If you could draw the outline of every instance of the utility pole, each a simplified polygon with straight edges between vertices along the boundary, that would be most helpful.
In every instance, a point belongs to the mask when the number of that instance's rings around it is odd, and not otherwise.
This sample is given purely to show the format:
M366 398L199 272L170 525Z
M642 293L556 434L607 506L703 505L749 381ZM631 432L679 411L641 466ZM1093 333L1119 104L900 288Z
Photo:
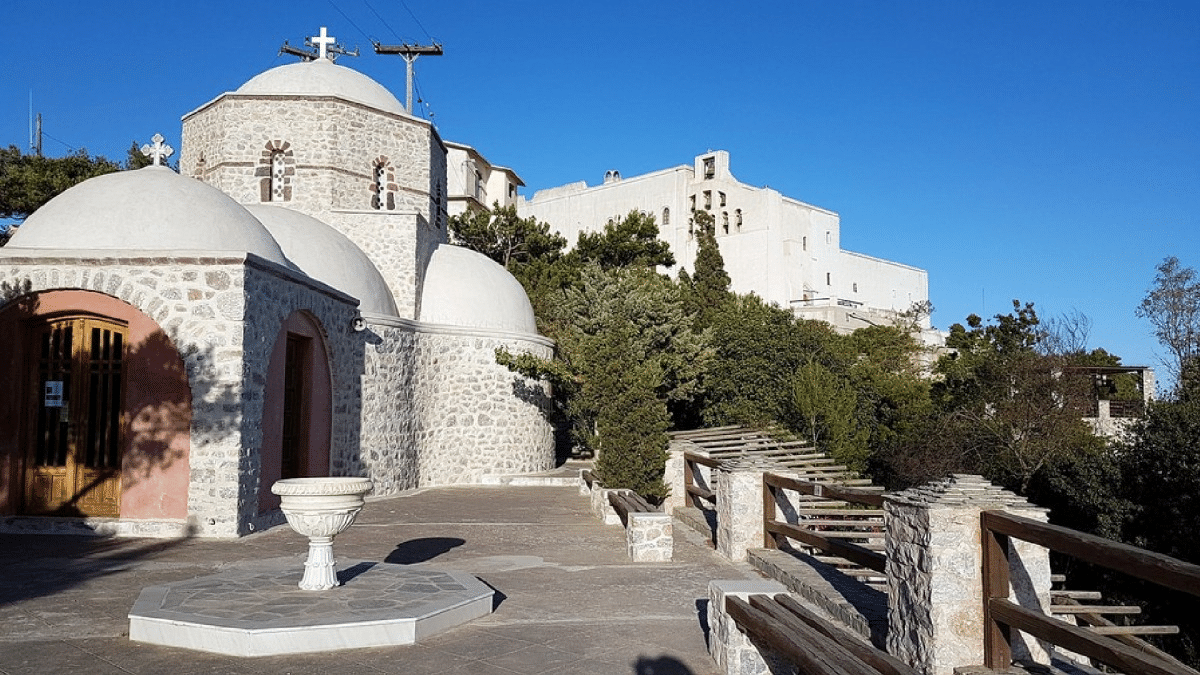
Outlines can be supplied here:
M413 64L420 55L438 56L443 54L443 49L441 44L436 43L426 46L414 44L386 45L374 42L374 49L377 54L401 55L406 63L406 110L411 116L413 108Z

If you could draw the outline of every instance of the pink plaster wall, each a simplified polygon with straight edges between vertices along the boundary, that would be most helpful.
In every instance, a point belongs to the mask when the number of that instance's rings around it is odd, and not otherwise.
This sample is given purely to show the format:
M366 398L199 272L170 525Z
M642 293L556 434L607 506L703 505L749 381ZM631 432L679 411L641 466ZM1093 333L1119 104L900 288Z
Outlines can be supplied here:
M14 338L24 335L23 323L32 318L84 312L124 322L129 330L126 357L126 378L123 404L125 419L120 516L133 519L186 518L189 477L191 390L184 365L173 343L153 320L134 307L112 297L91 291L65 290L28 295L0 311L0 335L15 337L9 342L13 349L0 350L0 382L9 390L0 399L0 513L16 513L21 499L24 456L20 443L21 414L26 402L24 340Z

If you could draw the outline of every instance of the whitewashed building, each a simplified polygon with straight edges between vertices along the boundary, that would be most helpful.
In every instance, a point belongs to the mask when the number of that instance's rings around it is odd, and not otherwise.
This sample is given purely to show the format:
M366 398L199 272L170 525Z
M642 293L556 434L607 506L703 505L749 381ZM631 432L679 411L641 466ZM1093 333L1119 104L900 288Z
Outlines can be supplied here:
M448 216L457 216L469 210L487 210L496 205L504 207L517 205L518 189L526 185L513 169L492 164L472 146L446 141L447 162Z
M654 215L659 225L660 235L670 246L679 267L692 270L698 246L691 211L704 211L714 217L716 238L735 292L753 293L802 317L823 320L845 331L894 321L896 314L928 300L928 275L924 269L841 249L839 214L787 197L770 188L747 185L731 175L728 152L718 150L695 157L694 163L626 178L615 171L608 172L602 184L590 186L581 181L537 192L529 199L519 198L518 209L521 217L535 216L574 242L581 231L600 231L610 219L619 218L634 210Z
M184 115L179 174L159 165L92 178L66 191L31 215L0 254L0 331L9 343L0 360L0 529L157 535L239 536L283 521L270 486L281 477L339 475L369 477L377 495L430 485L487 482L493 476L547 470L555 461L553 431L545 416L547 389L496 364L496 348L550 357L554 344L537 333L532 308L520 284L497 263L472 251L447 244L449 147L429 122L412 116L380 83L326 58L324 41L318 59L275 67ZM160 159L170 153L159 138L148 151Z

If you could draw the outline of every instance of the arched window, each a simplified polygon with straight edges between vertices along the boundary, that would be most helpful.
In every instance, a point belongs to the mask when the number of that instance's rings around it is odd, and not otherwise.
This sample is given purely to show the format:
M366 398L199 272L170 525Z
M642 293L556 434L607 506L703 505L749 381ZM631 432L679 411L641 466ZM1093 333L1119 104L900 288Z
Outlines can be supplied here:
M266 143L258 164L255 175L260 178L260 202L279 202L292 201L293 179L295 172L295 158L289 142L280 140L273 140Z
M662 214L662 224L664 227L670 225L670 211L668 207L664 207Z
M372 180L370 188L371 194L371 208L378 210L395 210L395 198L394 194L398 186L395 184L394 171L386 156L379 156L372 165Z
M729 216L727 212L722 212L722 227L725 234L729 234Z
M742 227L743 221L741 208L735 211L735 226L738 231L740 231Z
M271 154L271 174L270 201L284 201L284 188L285 168L284 153L277 151Z

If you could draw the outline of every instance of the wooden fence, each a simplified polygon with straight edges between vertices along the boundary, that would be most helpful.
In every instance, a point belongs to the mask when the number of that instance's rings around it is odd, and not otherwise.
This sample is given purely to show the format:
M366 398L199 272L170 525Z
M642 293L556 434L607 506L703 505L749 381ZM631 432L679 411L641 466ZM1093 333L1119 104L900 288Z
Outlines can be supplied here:
M1012 661L1011 631L1015 629L1100 662L1131 675L1197 675L1197 671L1167 657L1131 646L1109 636L1050 617L1036 610L1019 606L1009 600L1009 538L1018 539L1196 597L1200 597L1200 567L1166 556L1066 528L999 511L985 511L981 517L984 569L985 666L994 669L1007 669Z

